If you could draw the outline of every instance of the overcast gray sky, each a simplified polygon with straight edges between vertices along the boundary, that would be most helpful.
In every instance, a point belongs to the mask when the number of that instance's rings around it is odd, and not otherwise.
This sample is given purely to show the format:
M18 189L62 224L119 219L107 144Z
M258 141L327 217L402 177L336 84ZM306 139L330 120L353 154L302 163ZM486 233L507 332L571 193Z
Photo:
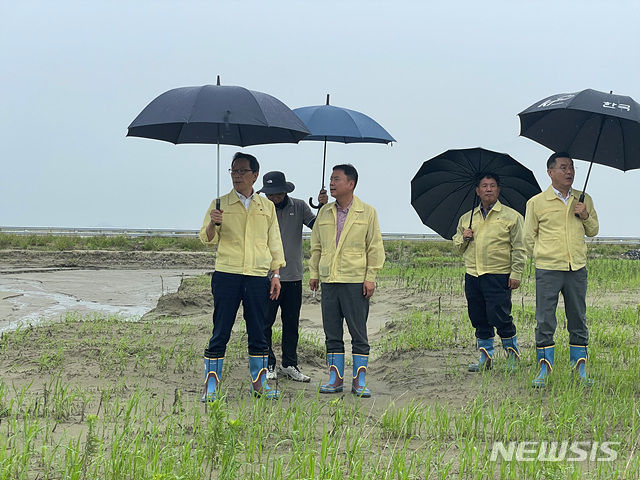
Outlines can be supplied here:
M0 117L0 226L107 226L197 229L215 192L215 145L179 145L125 136L128 125L155 96L175 87L214 84L219 73L223 84L238 85L274 95L292 108L321 104L329 92L333 104L361 111L376 119L398 140L394 146L328 143L328 165L352 162L361 173L356 195L377 208L383 232L428 232L410 205L410 181L424 161L448 149L480 146L510 154L533 171L543 190L549 183L544 163L551 151L519 135L518 113L536 101L552 94L592 88L631 96L640 102L640 1L526 1L260 1L98 1L14 2L0 0L0 82L2 94ZM588 188L600 217L600 236L640 236L640 216L636 210L640 171L622 172L595 164ZM243 149L259 157L262 172L281 169L296 186L293 195L305 199L317 193L321 183L322 143L302 142L295 144L256 146ZM222 146L221 190L231 190L227 164L238 147ZM578 160L575 187L581 190L588 164Z

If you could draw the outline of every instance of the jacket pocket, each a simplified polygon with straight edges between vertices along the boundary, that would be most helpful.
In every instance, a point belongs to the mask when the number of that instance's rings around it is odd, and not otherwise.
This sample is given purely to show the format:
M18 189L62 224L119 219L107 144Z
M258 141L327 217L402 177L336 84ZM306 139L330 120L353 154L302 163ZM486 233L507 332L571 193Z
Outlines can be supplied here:
M255 267L258 269L264 269L269 270L271 265L272 258L271 253L266 243L261 241L257 241L254 246L255 256Z
M341 257L339 268L339 274L344 275L349 277L360 276L364 279L366 268L366 257L363 249L355 248L344 248Z
M218 245L216 262L222 265L235 266L243 266L244 253L240 242L236 241L221 240Z
M260 211L250 213L249 220L251 228L251 232L254 239L267 239L269 230L269 224L271 216L267 212L258 210ZM273 225L277 228L277 224Z
M325 278L330 276L331 270L331 263L332 255L322 254L319 261L318 268L318 272L320 277Z

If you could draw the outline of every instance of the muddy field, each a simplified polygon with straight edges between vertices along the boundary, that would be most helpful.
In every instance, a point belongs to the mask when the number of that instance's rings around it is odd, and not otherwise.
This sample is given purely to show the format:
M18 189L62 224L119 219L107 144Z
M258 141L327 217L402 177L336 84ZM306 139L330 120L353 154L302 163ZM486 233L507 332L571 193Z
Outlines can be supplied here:
M153 467L155 473L200 472L189 478L285 478L268 470L280 463L286 472L302 472L298 478L316 478L309 471L309 458L340 478L351 477L353 458L363 458L368 478L375 478L380 469L396 465L394 478L640 478L640 463L637 458L638 352L640 268L625 251L594 251L589 262L588 320L591 338L588 371L597 383L586 390L571 377L566 322L559 302L556 361L549 388L540 390L530 388L537 371L533 338L535 325L535 283L531 268L526 269L521 287L513 294L513 311L522 358L516 372L508 372L498 338L492 370L483 376L467 372L467 365L476 359L474 332L466 315L462 263L442 246L388 244L389 263L381 273L371 304L368 329L372 351L366 380L373 398L360 399L351 394L319 395L318 386L328 378L319 298L304 288L298 366L312 378L308 385L281 379L269 383L282 392L281 401L250 400L246 331L240 310L225 357L221 400L202 406L203 351L211 332L212 301L209 282L214 260L210 254L127 252L0 252L0 307L19 317L31 308L28 321L0 332L0 432L0 465L9 461L15 478L72 478L70 471L94 473L92 478L147 478L137 471ZM544 440L609 441L618 445L618 460L609 464L553 462L539 463L490 461L492 442ZM125 463L133 474L124 476L121 463L107 463L106 452ZM277 321L273 346L280 357L280 334ZM331 444L334 454L322 461L322 446ZM346 356L345 383L351 378L350 354ZM43 295L15 293L29 285ZM40 304L43 296L60 308ZM36 432L37 444L24 432ZM156 457L158 444L163 444L163 455ZM264 454L253 456L258 443ZM349 354L349 336L345 330L345 343Z
M42 304L42 300L32 300L26 325L38 325L37 312L49 313L45 323L55 322L55 344L64 346L64 360L61 364L63 378L85 386L94 385L97 391L107 383L121 381L132 386L146 383L160 395L171 395L178 389L190 395L199 395L202 379L201 353L211 332L212 299L207 286L177 288L182 279L212 271L213 258L209 253L84 251L68 252L2 251L0 255L0 282L7 283L10 278L40 282L40 288L70 292L77 303L74 310L84 314L93 310L79 307L83 301L103 305L119 303L136 309L131 317L139 321L118 323L116 332L104 331L95 333L107 337L95 342L108 344L113 333L127 339L128 343L137 344L150 335L153 339L153 349L167 349L177 343L192 346L195 364L171 368L174 359L168 358L169 367L160 375L150 377L129 361L115 378L101 367L100 360L93 356L90 349L74 349L72 345L83 342L78 332L82 330L75 321L58 322L66 310L59 305L57 309ZM473 339L461 339L460 344L449 350L424 353L417 357L408 352L377 355L375 345L393 329L393 322L412 309L443 311L462 308L462 299L449 298L443 302L438 296L417 293L392 285L381 285L372 299L369 320L369 333L372 350L368 380L374 395L374 403L385 404L394 399L403 403L405 399L419 397L456 403L463 402L467 391L472 390L475 376L466 374L452 383L452 376L459 377L459 371L452 372L452 365L462 366L475 357ZM291 394L302 389L314 396L319 383L326 377L320 298L305 289L300 324L303 339L299 349L300 368L313 378L309 385L279 379L277 387ZM245 395L248 383L248 367L246 357L246 337L241 307L229 349L232 353L225 366L224 383L230 396ZM26 360L20 369L9 371L4 378L17 386L31 382L45 384L48 380L39 361L44 353L35 350L40 341L33 341L33 352L28 345L16 352L8 351L0 364L15 365L15 354ZM7 312L16 295L6 291L0 295L0 312ZM33 330L32 336L52 335L53 330L46 326ZM101 310L103 316L115 312L126 319L128 310ZM345 325L345 347L350 353L350 338ZM139 307L146 295L149 308ZM280 345L278 337L276 347L278 357Z
M214 257L209 253L85 251L63 252L22 251L0 251L0 282L13 278L41 280L41 288L71 292L77 304L70 308L48 309L36 301L30 307L27 325L37 324L37 312L53 312L45 321L56 322L65 311L117 313L123 318L133 318L136 322L117 322L117 332L131 344L145 343L148 337L152 338L150 358L154 359L154 351L175 350L177 345L190 351L189 363L175 367L175 358L166 358L167 368L157 377L140 370L131 362L119 369L116 378L102 368L86 349L74 349L73 345L83 341L78 335L79 326L72 320L55 327L56 342L64 346L63 377L83 385L119 381L133 385L147 384L159 394L170 395L178 389L193 396L199 395L202 379L202 353L211 331L212 300L207 280L197 285L183 281L212 271ZM422 349L417 356L413 351L382 351L381 344L394 334L395 327L412 311L430 312L437 318L463 318L465 302L463 294L436 294L400 285L391 281L382 281L372 299L368 327L372 349L369 368L368 382L374 394L374 403L385 405L391 400L402 403L411 398L455 404L461 404L476 393L478 377L466 372L466 365L476 358L475 342L470 327L456 336L447 349ZM299 349L299 367L313 379L306 385L279 379L277 387L292 394L302 389L314 396L320 382L324 381L326 373L320 299L304 288L300 323L302 338ZM246 333L240 307L229 349L223 380L229 396L245 395L248 387L248 367L246 355ZM517 318L519 344L527 357L518 375L534 377L536 369L533 339L534 319L525 313L525 304L532 305L534 301L532 290L513 293L514 314ZM17 355L27 360L19 370L8 371L6 379L18 385L48 381L37 361L43 354L26 346L19 351L8 351L0 364L13 365ZM621 305L637 304L637 295L610 292L608 301ZM0 312L6 316L16 298L11 292L3 292L0 284ZM82 302L128 306L133 310L102 310L78 307ZM106 337L95 342L109 344L114 332L106 330L95 333ZM602 293L588 297L588 304L594 306L603 303ZM52 335L46 327L33 330L33 336ZM499 373L503 351L497 346L497 370ZM345 324L345 347L350 354L350 338ZM280 339L276 333L274 347L279 358Z

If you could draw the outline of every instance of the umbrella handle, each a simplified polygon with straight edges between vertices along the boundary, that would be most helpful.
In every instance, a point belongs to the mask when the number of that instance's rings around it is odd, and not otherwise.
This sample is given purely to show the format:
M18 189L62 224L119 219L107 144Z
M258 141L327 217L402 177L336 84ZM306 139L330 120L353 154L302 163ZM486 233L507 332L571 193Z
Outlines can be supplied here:
M216 201L216 210L220 210L220 198L217 198ZM221 224L217 222L215 224L216 226L220 226Z
M474 198L472 206L471 214L468 228L471 229L472 229L473 214L474 214L476 205L476 198L478 198L477 194L474 194ZM472 238L470 239L466 239L466 241L470 241L474 239Z
M314 204L313 199L313 197L309 197L309 201L308 202L311 207L318 210L324 205L321 204Z
M582 193L581 194L579 198L579 202L582 203L584 202L585 194L587 185L590 175L591 169L593 165L593 161L590 163ZM575 214L576 218L580 218L579 214ZM598 143L600 138L601 137L598 137ZM601 126L601 132L602 130L602 124ZM594 154L595 156L595 152L594 150ZM597 149L597 144L596 147Z
M583 190L579 198L579 203L583 203L584 202L585 194ZM575 217L579 219L581 218L579 214L578 215L576 212Z

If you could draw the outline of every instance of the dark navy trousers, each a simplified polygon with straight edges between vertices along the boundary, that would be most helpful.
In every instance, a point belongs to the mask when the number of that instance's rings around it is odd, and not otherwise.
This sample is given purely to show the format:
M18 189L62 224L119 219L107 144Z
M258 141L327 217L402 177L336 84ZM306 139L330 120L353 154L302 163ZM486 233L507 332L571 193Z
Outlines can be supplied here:
M508 286L509 274L486 274L475 277L465 273L465 291L468 307L468 313L472 324L476 331L476 338L481 339L494 338L494 327L501 338L511 338L517 333L511 314L511 291Z
M207 348L204 353L206 358L217 358L224 357L226 349L241 301L242 303L248 338L248 355L267 355L268 347L264 334L265 312L269 294L270 281L267 276L262 277L228 273L215 271L212 276L211 285L214 303L213 322L213 331Z

